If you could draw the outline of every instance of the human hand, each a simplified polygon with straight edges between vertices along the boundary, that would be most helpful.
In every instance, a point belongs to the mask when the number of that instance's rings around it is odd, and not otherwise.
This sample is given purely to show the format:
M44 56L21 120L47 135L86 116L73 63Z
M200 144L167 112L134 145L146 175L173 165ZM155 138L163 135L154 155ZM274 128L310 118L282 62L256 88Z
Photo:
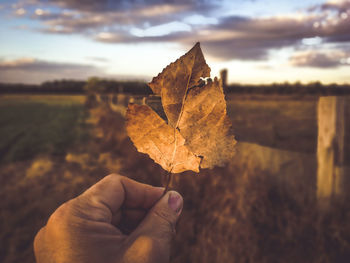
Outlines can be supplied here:
M169 262L170 249L171 241L175 233L175 224L182 210L183 200L177 192L169 191L161 198L164 188L142 184L128 178L117 175L109 175L91 187L81 195L61 205L50 217L46 226L41 229L35 237L34 248L37 263L66 263L70 262L79 263L118 263L125 262L132 263Z

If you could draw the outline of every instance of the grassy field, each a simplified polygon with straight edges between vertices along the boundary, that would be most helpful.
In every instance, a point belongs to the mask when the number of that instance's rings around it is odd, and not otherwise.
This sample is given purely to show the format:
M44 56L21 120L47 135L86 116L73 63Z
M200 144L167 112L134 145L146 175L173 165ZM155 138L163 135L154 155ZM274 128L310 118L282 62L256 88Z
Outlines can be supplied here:
M308 97L294 98L290 96L264 96L230 95L228 102L228 112L232 121L236 136L240 141L256 143L260 145L291 151L310 153L316 153L317 141L317 97Z
M80 144L88 139L88 129L84 124L87 117L87 113L82 104L84 96L17 96L4 96L0 97L0 162L7 163L17 161L29 160L39 154L60 155L64 154L68 146L72 147L72 144Z
M4 150L1 155L0 176L0 262L9 263L15 262L28 263L34 262L32 243L35 234L45 223L51 213L62 203L74 197L107 174L115 172L152 185L161 185L165 174L163 170L145 155L138 153L126 135L123 117L104 106L88 111L83 106L84 97L56 96L0 96L0 148ZM291 262L317 263L322 262L350 262L350 214L334 207L330 213L321 214L317 211L314 200L299 183L301 176L287 184L290 191L285 191L276 179L283 180L284 174L271 175L256 165L255 160L248 154L234 160L225 167L202 171L199 175L189 172L174 177L172 187L183 195L185 201L183 213L177 227L177 235L173 247L171 263L198 262L204 263L219 262ZM237 96L229 101L229 110L240 142L258 143L284 150L302 139L303 144L292 147L293 156L298 156L298 152L312 156L314 142L309 142L315 132L314 109L315 101L304 101L286 97L254 100ZM295 133L288 129L288 117L293 120ZM283 151L284 155L288 156L288 151ZM291 166L292 171L300 171Z

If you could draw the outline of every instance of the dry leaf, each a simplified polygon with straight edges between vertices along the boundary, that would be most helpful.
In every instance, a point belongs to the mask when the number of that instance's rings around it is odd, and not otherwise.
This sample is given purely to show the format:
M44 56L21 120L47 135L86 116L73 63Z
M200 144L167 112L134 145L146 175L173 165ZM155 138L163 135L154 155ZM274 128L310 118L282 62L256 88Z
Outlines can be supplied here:
M175 128L180 118L182 106L183 106L186 99L186 95L189 89L194 86L199 85L201 78L210 77L210 68L206 63L202 51L198 42L190 51L175 62L169 65L156 77L148 84L154 93L161 96L164 111L168 119L168 123Z
M231 123L226 114L226 103L220 80L215 79L203 85L203 79L210 76L210 68L206 63L198 42L191 50L175 62L166 67L149 85L154 93L161 96L162 105L168 121L167 123L147 105L129 105L126 116L126 125L128 134L139 152L146 153L166 170L172 173L178 173L188 170L198 172L200 168L212 168L216 166L221 166L233 157L236 142L231 131Z
M170 126L152 110L149 106L143 105L130 104L127 113L127 128L128 134L139 151L148 154L154 161L162 166L166 170L175 173L181 172L187 170L199 171L200 158L194 155L185 145L185 140L181 134L175 129Z

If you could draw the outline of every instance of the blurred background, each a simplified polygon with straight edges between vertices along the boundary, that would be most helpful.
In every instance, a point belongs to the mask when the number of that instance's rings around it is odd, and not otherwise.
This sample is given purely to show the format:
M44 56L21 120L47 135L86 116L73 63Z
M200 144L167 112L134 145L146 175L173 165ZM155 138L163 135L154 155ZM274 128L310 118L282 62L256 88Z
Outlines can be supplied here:
M149 105L156 108L161 106L159 98L148 96L152 93L146 83L199 41L207 62L212 69L211 76L221 76L227 101L227 108L238 144L235 158L225 167L202 171L198 174L187 172L174 176L171 186L184 196L185 204L173 248L171 262L350 262L350 217L347 192L350 182L350 1L334 0L330 1L314 0L295 1L279 0L201 0L179 1L155 0L149 1L99 0L1 0L0 6L0 262L34 262L32 244L35 234L59 205L81 193L91 185L109 173L119 173L145 183L160 185L164 184L165 172L146 155L139 153L127 137L124 126L124 113L129 102Z

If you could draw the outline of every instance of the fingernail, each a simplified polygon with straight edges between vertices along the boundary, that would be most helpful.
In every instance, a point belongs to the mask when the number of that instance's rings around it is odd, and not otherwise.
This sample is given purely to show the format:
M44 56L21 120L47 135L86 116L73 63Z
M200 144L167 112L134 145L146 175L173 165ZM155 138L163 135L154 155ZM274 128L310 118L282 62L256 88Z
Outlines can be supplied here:
M169 206L175 213L179 213L181 211L182 207L182 198L179 194L175 192L172 192L170 193L169 194L168 204Z

